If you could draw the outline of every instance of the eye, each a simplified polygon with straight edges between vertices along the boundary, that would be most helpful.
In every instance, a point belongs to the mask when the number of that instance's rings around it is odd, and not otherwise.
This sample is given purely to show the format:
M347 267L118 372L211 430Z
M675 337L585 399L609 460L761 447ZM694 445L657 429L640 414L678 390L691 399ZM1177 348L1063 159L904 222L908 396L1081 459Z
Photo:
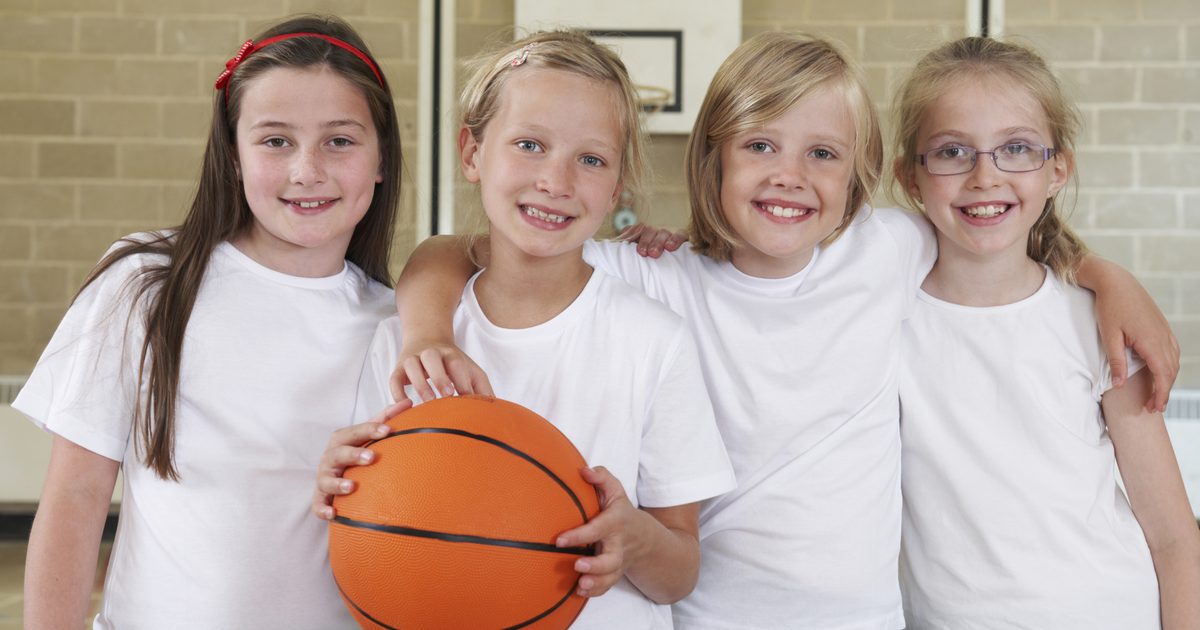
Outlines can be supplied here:
M542 148L540 144L531 140L518 140L515 144L519 150L530 152L542 152Z
M352 146L356 144L356 142L350 138L344 137L334 137L329 142L335 147L340 148L344 148Z
M1015 156L1024 156L1037 151L1033 146L1025 143L1011 143L1002 146L997 149L998 152L1006 155Z
M279 137L269 137L261 142L266 146L272 148L282 148L289 145L287 140L283 138Z
M832 160L837 159L837 155L832 151L826 148L816 148L809 152L811 156L819 160Z
M751 151L757 153L764 153L773 152L773 148L769 143L762 141L755 141L747 144L747 148Z
M937 159L948 160L960 160L969 157L972 151L969 148L960 146L948 146L933 151L933 157Z
M602 167L606 165L605 161L601 158L597 156L591 155L586 155L579 159L586 165L594 167Z

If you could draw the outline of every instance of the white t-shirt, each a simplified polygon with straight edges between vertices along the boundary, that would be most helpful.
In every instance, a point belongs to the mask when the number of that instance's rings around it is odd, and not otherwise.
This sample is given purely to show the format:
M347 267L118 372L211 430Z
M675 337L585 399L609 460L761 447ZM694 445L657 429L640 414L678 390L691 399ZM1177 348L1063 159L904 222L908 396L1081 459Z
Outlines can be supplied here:
M979 629L1134 630L1160 627L1157 579L1144 536L1115 478L1113 445L1107 436L1099 402L1113 383L1097 331L1092 293L1064 284L1049 272L1040 290L1024 300L1003 306L975 308L945 302L922 292L912 318L904 326L904 368L901 379L904 512L902 581L911 628Z
M14 405L39 425L97 454L121 462L124 481L120 517L95 628L124 630L274 628L325 630L357 627L338 595L327 560L327 525L309 513L315 472L330 432L349 423L366 349L377 322L394 311L392 292L349 263L335 277L295 278L263 267L226 242L215 248L183 340L174 457L181 481L163 481L141 463L131 433L144 301L132 309L126 282L138 268L161 261L161 257L131 255L109 269L74 301Z
M596 243L584 247L587 261L635 285L684 316L695 338L719 427L734 466L738 488L704 505L701 517L701 570L697 590L673 608L678 628L797 628L893 630L904 627L897 576L901 505L897 379L901 321L914 299L916 288L937 254L934 236L923 218L899 211L865 208L848 230L793 277L776 280L756 278L686 249L656 260L641 258L630 244Z
M527 407L553 423L573 442L590 466L604 465L622 484L633 505L645 507L670 507L701 501L734 488L734 478L714 421L691 337L675 314L623 283L597 270L572 304L550 321L525 329L503 329L488 321L472 290L478 274L469 281L454 317L455 343L485 370L497 396ZM572 629L650 628L672 628L670 607L654 604L624 578L607 593L589 601ZM368 356L356 417L364 420L392 400L387 385L401 346L399 318L390 318L380 324Z

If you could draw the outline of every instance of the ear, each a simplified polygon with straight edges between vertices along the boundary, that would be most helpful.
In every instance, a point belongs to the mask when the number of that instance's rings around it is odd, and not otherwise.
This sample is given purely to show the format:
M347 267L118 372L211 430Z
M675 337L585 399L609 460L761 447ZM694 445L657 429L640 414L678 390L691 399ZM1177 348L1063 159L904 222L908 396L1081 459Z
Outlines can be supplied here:
M460 167L466 180L471 183L478 183L480 179L478 162L480 149L480 145L468 128L462 127L458 137L458 145L460 157Z
M921 201L920 191L916 183L915 173L915 169L912 162L901 157L896 157L893 162L893 174L896 180L905 192L918 201Z
M614 189L612 198L609 205L609 212L614 212L624 191L624 186L623 181L618 181L618 182Z
M1070 179L1074 169L1074 157L1072 153L1068 152L1061 152L1054 155L1050 163L1053 167L1053 171L1048 192L1048 197L1053 197L1063 188Z

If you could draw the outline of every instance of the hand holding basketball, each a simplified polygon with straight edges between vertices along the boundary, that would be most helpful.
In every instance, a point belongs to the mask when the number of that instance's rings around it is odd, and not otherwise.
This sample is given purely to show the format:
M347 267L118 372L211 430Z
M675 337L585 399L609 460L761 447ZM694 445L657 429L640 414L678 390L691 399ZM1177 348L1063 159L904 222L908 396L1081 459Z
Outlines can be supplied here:
M604 467L581 469L582 478L597 487L602 512L586 524L563 533L555 543L560 547L572 547L596 544L597 555L576 560L574 569L582 574L576 594L587 597L601 596L620 580L628 568L640 555L641 543L649 539L649 534L646 530L650 516L633 506L627 497L622 484Z
M413 402L405 399L386 408L366 422L339 429L332 434L319 463L311 510L319 518L330 521L336 514L331 504L334 496L353 493L354 482L343 478L346 467L370 464L375 454L361 445L385 436L388 430L384 422L389 418L411 407Z
M408 396L405 387L411 385L419 401L431 401L439 396L464 395L495 396L484 371L454 344L452 338L447 341L416 339L405 342L396 367L390 377L389 386L395 401L407 400Z

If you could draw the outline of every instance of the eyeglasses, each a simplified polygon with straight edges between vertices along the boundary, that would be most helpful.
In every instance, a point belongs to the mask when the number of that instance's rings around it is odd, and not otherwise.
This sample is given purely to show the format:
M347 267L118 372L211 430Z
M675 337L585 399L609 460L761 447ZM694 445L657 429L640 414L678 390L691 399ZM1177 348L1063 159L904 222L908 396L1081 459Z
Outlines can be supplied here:
M932 150L918 156L918 162L924 166L931 175L955 175L970 172L976 167L978 154L990 154L995 165L1001 171L1016 173L1035 171L1043 167L1046 161L1056 153L1055 149L1036 144L1020 143L1009 143L997 147L989 151L983 151L970 147L954 145Z

